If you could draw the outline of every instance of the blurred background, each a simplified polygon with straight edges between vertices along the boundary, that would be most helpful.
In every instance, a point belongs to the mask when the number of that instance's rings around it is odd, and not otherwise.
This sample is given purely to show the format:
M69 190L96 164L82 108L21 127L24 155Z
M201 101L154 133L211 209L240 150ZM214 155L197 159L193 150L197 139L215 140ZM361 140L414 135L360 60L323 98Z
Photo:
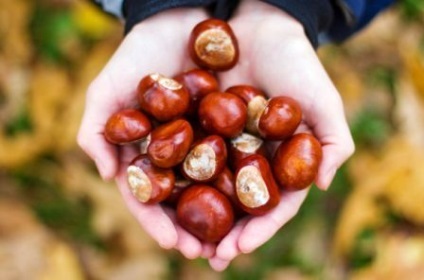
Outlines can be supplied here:
M357 147L356 153L339 171L329 191L324 193L312 188L298 215L267 243L252 254L238 257L224 273L213 272L204 260L186 261L178 252L161 250L141 229L126 209L114 184L102 182L93 164L76 145L76 135L84 107L85 90L122 40L122 27L120 22L103 14L85 0L0 0L0 279L245 279L422 279L424 272L424 0L403 0L382 14L365 30L341 45L329 45L318 50L323 63L343 96L350 125Z

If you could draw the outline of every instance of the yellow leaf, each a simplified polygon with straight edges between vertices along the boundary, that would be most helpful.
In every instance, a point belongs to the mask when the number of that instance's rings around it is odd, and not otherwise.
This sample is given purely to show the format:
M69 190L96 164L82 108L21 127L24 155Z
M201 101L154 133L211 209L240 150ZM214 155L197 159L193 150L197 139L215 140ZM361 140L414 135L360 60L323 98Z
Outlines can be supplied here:
M99 39L104 37L109 34L116 29L117 25L117 20L113 20L112 17L107 15L98 8L91 4L86 1L77 0L79 1L75 1L72 12L73 13L73 17L79 29L86 35L95 39Z

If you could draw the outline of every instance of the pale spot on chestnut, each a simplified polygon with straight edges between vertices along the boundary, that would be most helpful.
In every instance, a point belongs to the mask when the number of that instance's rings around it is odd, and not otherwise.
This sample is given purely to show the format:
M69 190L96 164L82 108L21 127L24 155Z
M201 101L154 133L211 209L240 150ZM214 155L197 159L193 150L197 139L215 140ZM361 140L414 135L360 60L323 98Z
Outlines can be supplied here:
M252 208L259 207L266 204L269 200L270 196L266 184L263 179L260 171L256 167L252 166L244 166L238 173L236 181L236 188L237 194L241 203L246 206Z
M213 149L207 144L200 144L190 151L186 158L184 162L184 169L187 175L195 180L202 181L207 180L212 177L215 173L216 165L216 155Z
M148 201L150 198L152 194L152 185L149 178L148 177L144 171L140 168L136 166L129 166L127 169L127 178L130 189L135 198L140 201L144 203Z
M263 140L259 138L252 135L246 133L242 133L240 136L235 138L231 140L231 144L237 149L241 152L248 154L252 154L257 152L262 146L263 144Z

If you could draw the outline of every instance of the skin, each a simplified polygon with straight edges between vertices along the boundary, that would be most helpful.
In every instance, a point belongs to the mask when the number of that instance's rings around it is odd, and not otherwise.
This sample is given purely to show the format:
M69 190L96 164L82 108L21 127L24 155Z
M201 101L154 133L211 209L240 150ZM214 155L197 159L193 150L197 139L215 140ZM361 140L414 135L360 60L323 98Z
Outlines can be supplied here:
M174 9L156 15L144 21L133 28L104 69L92 83L87 93L86 106L78 137L78 143L95 162L103 179L115 179L130 212L134 215L146 232L164 248L174 248L190 259L201 257L208 258L212 268L218 271L224 270L234 258L241 254L250 253L266 242L295 215L306 197L308 190L287 193L283 193L280 204L266 215L258 217L250 217L240 220L225 238L217 245L202 243L175 223L175 211L156 205L144 205L137 202L132 196L126 183L125 172L129 162L137 155L136 148L132 146L117 147L109 144L104 140L103 133L104 126L109 116L121 109L136 106L135 88L140 78L152 72L158 72L171 77L195 66L189 60L186 43L191 30L196 23L207 18L207 14L201 9ZM297 131L310 131L319 139L323 148L323 158L315 182L320 189L327 190L337 170L354 151L353 141L347 125L340 96L324 69L308 40L300 23L282 11L262 2L244 0L229 22L239 42L240 54L239 63L232 69L218 75L222 89L239 84L250 84L262 89L271 96L282 94L291 96L300 103L303 113L302 125Z

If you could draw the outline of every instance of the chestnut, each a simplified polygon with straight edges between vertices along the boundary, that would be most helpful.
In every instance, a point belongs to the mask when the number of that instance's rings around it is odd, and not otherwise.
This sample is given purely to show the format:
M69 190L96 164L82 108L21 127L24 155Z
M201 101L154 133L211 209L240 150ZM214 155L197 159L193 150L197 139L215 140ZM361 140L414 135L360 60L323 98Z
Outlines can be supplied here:
M236 196L240 206L244 211L252 215L263 215L278 205L280 199L279 188L273 176L271 168L266 158L257 154L253 154L243 159L239 164L238 168L235 173L235 182Z
M186 189L182 194L178 202L176 212L177 221L181 226L200 240L205 242L216 243L223 239L232 228L234 221L234 213L230 201L220 192L211 186L205 185L193 185Z
M147 154L150 160L158 167L167 168L174 167L183 161L189 150L192 144L193 138L193 131L189 122L183 119L178 119L164 124L158 127L151 132L150 142L147 148Z
M131 162L127 169L127 180L131 191L137 200L143 203L152 204L164 201L171 193L174 187L175 179L174 173L172 169L165 169L157 167L152 163L146 155L139 155Z
M135 109L124 109L113 114L108 120L105 126L104 135L107 141L113 144L125 144L137 141L142 139L150 133L152 126L148 118L141 112Z
M187 89L181 84L173 79L169 78L157 73L153 73L142 78L138 85L137 92L138 100L142 110L154 117L157 120L161 122L169 121L183 116L189 108L189 102L190 98Z
M200 123L204 130L211 134L217 134L226 138L233 138L242 133L246 123L247 117L247 109L245 104L242 99L235 95L230 93L217 92L213 92L204 97L200 103L198 113Z
M313 135L305 133L300 133L293 136L280 144L276 151L272 162L275 179L284 190L294 191L303 189L309 186L315 180L322 157L322 148L320 143Z
M219 90L219 86L218 81L214 75L207 71L202 69L194 69L182 73L174 77L174 79L186 87L189 93L190 97L190 104L186 115L192 116L196 114L201 99L209 93L214 92Z
M213 186L220 191L235 205L237 204L237 200L236 196L234 180L234 175L231 170L227 167L225 167L223 171L217 176L216 180L212 182Z
M283 140L286 138L291 136L296 130L302 119L302 113L301 108L298 102L290 97L282 96L277 96L269 99L267 105L260 116L258 123L258 129L260 136L267 140Z
M238 86L233 86L224 91L227 92L232 93L243 99L247 106L247 116L246 131L250 133L255 135L259 135L258 124L259 118L265 108L267 104L267 99L265 93L256 88L252 86L246 85L236 85Z
M243 133L238 136L232 139L229 144L229 158L232 158L230 163L233 169L236 169L239 162L243 159L250 155L255 154L259 154L267 158L267 152L264 143L264 141L260 138L247 133Z
M186 189L193 184L193 182L185 178L181 178L176 175L176 178L174 186L170 195L165 199L164 203L174 208L175 208L179 199L181 195L185 190Z
M182 164L182 172L185 177L196 182L209 182L214 180L226 166L227 154L226 142L218 135L210 135L197 143L192 147Z
M239 55L238 43L234 34L230 26L224 21L217 19L207 19L197 24L193 29L190 36L188 47L191 58L199 67L215 71L221 71L228 70L234 66L237 63Z

